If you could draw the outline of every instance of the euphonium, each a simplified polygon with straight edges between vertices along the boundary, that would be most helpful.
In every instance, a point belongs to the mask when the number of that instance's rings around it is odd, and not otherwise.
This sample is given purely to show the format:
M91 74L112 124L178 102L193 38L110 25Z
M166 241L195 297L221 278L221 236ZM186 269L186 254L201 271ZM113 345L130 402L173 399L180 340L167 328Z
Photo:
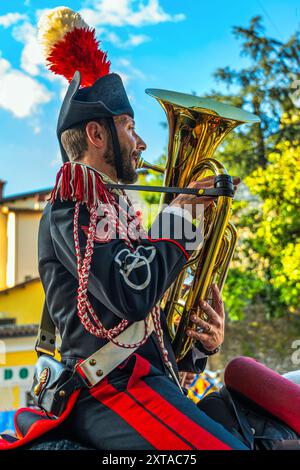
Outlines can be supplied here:
M156 89L147 89L147 93L158 100L166 114L169 126L169 134L168 155L165 172L164 186L170 186L187 187L191 181L196 181L211 173L216 176L228 174L225 167L213 157L214 152L228 134L235 128L241 124L259 122L259 118L250 113L229 105L220 103L210 99L204 99L191 95ZM225 196L220 196L215 203L205 210L204 219L204 234L203 243L193 254L177 279L165 295L163 301L169 329L175 354L178 360L182 359L193 345L194 340L186 336L185 332L187 328L194 328L189 316L193 313L199 314L199 300L205 300L211 303L211 284L216 282L221 292L223 287L236 243L236 229L229 220L231 212L232 198ZM160 202L169 204L174 196L170 194L163 194ZM144 167L151 168L151 164L144 163ZM157 167L152 167L156 172L161 170Z

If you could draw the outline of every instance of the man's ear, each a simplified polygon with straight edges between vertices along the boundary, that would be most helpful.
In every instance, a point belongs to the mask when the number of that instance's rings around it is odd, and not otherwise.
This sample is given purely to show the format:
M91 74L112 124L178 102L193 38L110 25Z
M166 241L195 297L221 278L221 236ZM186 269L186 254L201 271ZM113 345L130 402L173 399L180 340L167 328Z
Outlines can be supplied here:
M99 123L95 121L91 121L86 124L86 131L87 137L89 142L98 148L102 148L105 146L106 140L106 130L104 126Z

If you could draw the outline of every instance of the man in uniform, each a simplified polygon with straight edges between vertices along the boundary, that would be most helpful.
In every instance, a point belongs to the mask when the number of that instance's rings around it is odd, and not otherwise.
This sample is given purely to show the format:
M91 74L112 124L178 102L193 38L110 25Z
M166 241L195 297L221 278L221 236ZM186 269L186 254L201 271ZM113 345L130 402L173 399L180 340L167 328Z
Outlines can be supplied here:
M219 425L212 421L184 396L175 380L179 370L172 350L163 311L160 316L163 339L155 330L140 347L94 388L83 390L65 425L71 437L88 446L100 449L196 449L240 448L240 444ZM106 330L111 330L123 320L133 323L144 320L179 274L190 254L186 247L188 241L183 236L178 240L163 237L143 239L133 242L131 248L119 237L107 241L96 231L94 238L94 248L89 272L88 297L93 309ZM74 119L67 129L60 122L59 133L63 148L63 155L85 168L96 171L104 182L133 182L137 179L136 169L138 157L147 146L135 131L134 116L120 78L113 73L98 80L91 88L77 91L72 96L71 103L64 103L61 113L65 120ZM39 259L40 273L50 313L61 334L62 340L61 350L62 360L73 367L79 360L85 359L107 343L107 339L87 331L77 314L78 269L74 239L74 201L61 201L58 196L45 210L40 226L39 243ZM200 306L209 316L209 323L197 318L194 323L203 328L203 333L188 331L198 342L198 349L194 348L179 366L185 370L199 372L204 368L207 355L217 349L223 339L224 317L223 305L218 290L214 287L214 309L206 303ZM154 234L169 227L169 223L176 225L183 216L189 217L184 211L187 206L192 210L196 204L211 204L211 199L180 195L158 216L151 229ZM79 99L86 104L91 96L119 114L109 118L92 115L82 123L80 112L76 118L71 105ZM79 210L78 229L80 252L85 253L91 214L83 203ZM110 87L120 93L113 110L110 100ZM211 179L193 184L199 188L213 185ZM70 86L76 91L79 87L79 76L77 73ZM110 132L110 125L115 126L116 132ZM70 116L64 112L66 105Z
M159 301L177 277L190 256L189 241L183 232L179 239L175 237L176 229L182 222L192 230L192 220L197 204L210 205L213 199L187 195L178 195L169 207L159 214L147 235L140 230L139 219L124 191L107 189L106 183L134 183L137 178L137 161L147 146L135 130L134 113L120 77L112 73L106 73L89 86L82 86L82 78L79 72L75 72L63 102L58 123L58 136L64 164L58 175L51 199L44 211L39 230L39 268L49 313L61 336L61 361L78 372L87 385L81 389L61 424L61 433L88 447L99 449L166 449L173 450L210 449L246 449L242 443L201 411L183 393L178 380L178 369L198 373L204 369L208 355L218 351L224 335L224 308L217 286L213 287L213 308L205 302L200 307L207 315L206 319L191 318L199 329L185 332L196 340L196 345L181 362L177 363L172 348L164 314L159 307ZM93 387L82 367L83 362L98 350L103 350L103 364L93 359L89 360L89 367L94 369L99 381ZM209 178L191 185L197 188L212 188L213 180ZM102 366L109 368L113 356L116 366L106 375ZM133 330L130 340L124 341L122 335ZM143 332L140 337L135 336L135 324ZM120 208L120 194L127 207ZM134 234L130 226L137 228L138 236Z

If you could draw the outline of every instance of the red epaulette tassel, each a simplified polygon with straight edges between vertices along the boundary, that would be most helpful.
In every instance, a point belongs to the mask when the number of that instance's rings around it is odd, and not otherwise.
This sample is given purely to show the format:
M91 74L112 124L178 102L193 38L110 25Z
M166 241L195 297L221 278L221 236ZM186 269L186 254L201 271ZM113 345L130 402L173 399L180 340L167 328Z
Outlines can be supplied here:
M85 203L90 207L97 206L99 202L109 202L112 196L106 188L102 181L100 174L96 171L82 164L66 162L59 171L56 178L56 182L51 194L50 200L53 205L56 199L63 201L71 200L75 202Z

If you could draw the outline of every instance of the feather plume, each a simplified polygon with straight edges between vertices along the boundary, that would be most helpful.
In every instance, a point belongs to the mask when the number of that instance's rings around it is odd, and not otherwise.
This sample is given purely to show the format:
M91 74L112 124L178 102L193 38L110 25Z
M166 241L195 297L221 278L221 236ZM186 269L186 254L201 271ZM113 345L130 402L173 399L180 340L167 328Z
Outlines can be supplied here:
M81 74L81 86L85 87L93 85L97 79L109 73L110 67L110 63L107 59L107 54L100 49L95 34L95 30L87 25L79 14L66 7L59 7L46 12L40 19L38 27L39 29L39 40L43 48L47 66L53 73L64 76L69 82L77 69Z
M87 25L79 14L67 7L62 6L46 11L40 18L38 25L38 37L44 51L46 57L50 54L52 47L57 43L62 40L67 33L77 28L84 28L89 29L89 26Z

